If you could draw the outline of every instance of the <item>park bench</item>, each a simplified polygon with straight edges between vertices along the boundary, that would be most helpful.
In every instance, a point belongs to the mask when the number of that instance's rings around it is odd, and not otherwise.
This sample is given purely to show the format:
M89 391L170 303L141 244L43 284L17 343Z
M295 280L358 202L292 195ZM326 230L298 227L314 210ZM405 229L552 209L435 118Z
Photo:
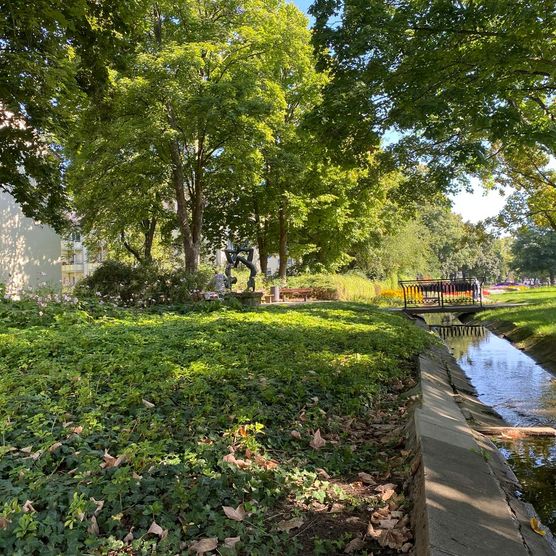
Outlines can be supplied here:
M283 301L287 301L289 299L298 299L302 298L305 302L311 297L312 297L314 292L312 288L280 288L280 295Z

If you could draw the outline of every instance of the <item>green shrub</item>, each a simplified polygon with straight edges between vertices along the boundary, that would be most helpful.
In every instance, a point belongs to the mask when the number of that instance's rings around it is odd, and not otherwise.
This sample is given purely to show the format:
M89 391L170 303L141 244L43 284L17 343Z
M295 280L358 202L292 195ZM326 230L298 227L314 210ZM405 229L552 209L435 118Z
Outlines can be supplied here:
M82 300L94 298L124 306L148 306L160 304L170 305L187 303L194 299L196 293L207 288L214 272L209 268L203 268L195 273L187 273L183 270L161 271L154 267L134 266L115 261L107 261L96 269L94 273L84 279L76 286L74 293Z

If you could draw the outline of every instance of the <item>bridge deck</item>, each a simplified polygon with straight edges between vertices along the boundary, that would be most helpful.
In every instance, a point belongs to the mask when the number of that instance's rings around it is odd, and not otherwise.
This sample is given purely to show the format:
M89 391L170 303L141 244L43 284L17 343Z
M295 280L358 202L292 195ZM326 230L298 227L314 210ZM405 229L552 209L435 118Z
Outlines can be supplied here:
M421 307L410 307L397 309L408 314L419 314L442 313L476 313L481 311L516 307L524 305L517 303L491 303L493 304L475 305L463 305L459 306L453 305L454 306L449 305L442 307L437 306Z

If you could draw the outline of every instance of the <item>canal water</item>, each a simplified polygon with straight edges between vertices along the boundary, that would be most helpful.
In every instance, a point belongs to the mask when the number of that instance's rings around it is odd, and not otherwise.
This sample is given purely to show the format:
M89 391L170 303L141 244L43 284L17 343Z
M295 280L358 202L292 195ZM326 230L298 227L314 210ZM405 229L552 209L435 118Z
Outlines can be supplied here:
M476 389L481 401L492 407L512 426L551 426L556 428L556 377L541 367L530 357L505 340L483 328L457 327L462 324L451 315L435 315L436 320L427 315L427 324L444 326L436 330L447 344ZM520 481L523 490L518 494L534 506L546 526L556 533L556 438L551 438L495 441Z

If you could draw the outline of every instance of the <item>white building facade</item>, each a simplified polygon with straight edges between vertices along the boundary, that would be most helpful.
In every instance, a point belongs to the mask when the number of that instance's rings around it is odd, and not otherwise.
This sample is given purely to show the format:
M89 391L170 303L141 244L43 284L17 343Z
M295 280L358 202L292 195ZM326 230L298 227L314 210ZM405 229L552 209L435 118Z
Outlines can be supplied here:
M36 223L33 219L26 217L13 197L7 193L0 191L0 284L4 285L8 294L14 295L25 289L35 289L41 287L60 289L62 281L61 240L59 235L49 226Z

